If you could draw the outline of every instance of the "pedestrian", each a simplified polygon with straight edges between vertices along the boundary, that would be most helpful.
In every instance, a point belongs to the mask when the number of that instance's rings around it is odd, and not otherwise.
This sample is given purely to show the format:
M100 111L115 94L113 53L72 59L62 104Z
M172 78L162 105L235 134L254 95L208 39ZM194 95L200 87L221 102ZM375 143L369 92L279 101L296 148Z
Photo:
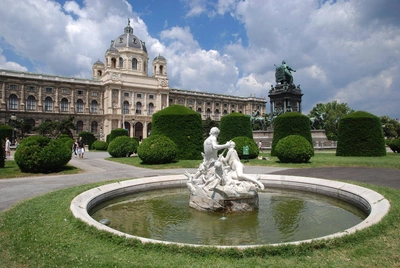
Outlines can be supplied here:
M78 152L79 158L84 158L84 151L85 153L84 147L85 145L82 137L79 137L79 139L77 143L78 145Z
M77 144L78 140L79 139L75 139L73 144L72 147L72 151L76 159L77 156L78 144L78 142Z
M259 151L262 153L263 152L262 147L262 142L260 141L259 140L258 145Z
M10 156L11 147L11 143L9 139L7 138L9 137L6 137L5 148L6 157L9 156Z

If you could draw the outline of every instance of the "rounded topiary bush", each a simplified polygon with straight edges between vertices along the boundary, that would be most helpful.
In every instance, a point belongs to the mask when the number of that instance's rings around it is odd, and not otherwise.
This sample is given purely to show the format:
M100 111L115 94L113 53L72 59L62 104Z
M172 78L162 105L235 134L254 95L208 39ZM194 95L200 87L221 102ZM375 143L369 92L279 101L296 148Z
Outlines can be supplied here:
M61 141L52 139L42 136L31 136L22 140L15 153L14 160L21 170L22 172L41 173L49 173L61 170L71 159L71 148L67 147L67 145Z
M135 152L136 152L139 144L138 144L137 140L131 138L127 136L119 136L112 140L108 146L107 150L110 155L117 158L120 157L128 157Z
M140 145L138 149L138 155L141 160L146 164L161 164L170 163L175 160L178 153L178 148L176 144L172 140L166 136L162 135L156 135L152 134L152 135L144 140Z
M226 143L227 141L231 140L236 137L244 136L253 139L253 134L252 129L251 122L249 117L245 115L240 113L235 112L230 114L226 115L221 118L220 127L220 134L218 139L220 144Z
M111 142L111 141L117 137L122 136L129 136L127 130L122 128L115 128L117 129L113 129L110 134L106 136L106 141L109 145Z
M99 140L95 141L92 145L92 148L95 150L103 150L103 151L107 150L108 146L108 144L104 141L100 141Z
M395 138L397 139L390 140L386 140L386 144L392 151L396 153L400 153L400 138Z
M254 140L248 137L244 136L239 136L241 137L236 137L231 140L235 142L236 145L235 148L239 156L239 158L244 159L253 159L257 157L259 153L259 150L257 145ZM243 154L243 148L244 146L248 146L249 148L249 154L248 156Z
M68 139L64 139L60 141L65 142L63 143L67 145L66 146L72 150L72 147L75 141L75 140L70 138Z
M314 154L314 151L312 146L307 139L299 135L289 135L279 141L275 149L276 151L276 155L281 162L286 163L307 163Z
M203 131L201 118L200 114L186 107L179 105L172 105L152 115L152 135L164 135L171 139L176 145L178 149L177 159L193 160L202 159L201 153L203 150Z
M93 133L89 132L82 132L77 136L81 137L84 142L84 144L88 146L90 150L91 148L92 150L92 145L97 139L94 135Z
M338 133L338 140L336 154L338 156L385 156L386 152L385 141L380 118L364 111L357 111L341 118L339 122Z
M290 112L279 115L274 121L274 131L272 144L271 149L271 156L277 156L275 149L279 141L285 137L291 135L299 135L305 138L310 144L312 147L312 138L311 133L310 120L308 117L297 112Z

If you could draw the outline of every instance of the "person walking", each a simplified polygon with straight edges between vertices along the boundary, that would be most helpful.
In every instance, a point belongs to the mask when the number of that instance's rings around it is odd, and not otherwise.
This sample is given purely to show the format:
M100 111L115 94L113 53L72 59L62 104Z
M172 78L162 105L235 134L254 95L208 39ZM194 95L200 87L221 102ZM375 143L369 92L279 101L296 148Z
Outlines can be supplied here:
M5 148L6 157L9 156L10 156L11 147L11 143L9 139L7 138L9 137L6 137Z
M72 147L72 151L76 159L77 156L78 144L78 139L75 139L73 144Z
M263 153L262 147L262 143L260 140L258 143L259 152L262 153Z
M85 145L82 137L79 137L79 139L77 143L78 147L78 154L79 158L84 158L84 154L85 150L84 147Z

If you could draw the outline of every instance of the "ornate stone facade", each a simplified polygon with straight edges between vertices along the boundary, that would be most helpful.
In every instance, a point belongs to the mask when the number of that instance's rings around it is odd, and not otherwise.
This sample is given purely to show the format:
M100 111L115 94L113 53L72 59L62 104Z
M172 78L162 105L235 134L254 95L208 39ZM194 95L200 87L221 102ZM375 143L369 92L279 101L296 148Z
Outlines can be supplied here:
M105 63L99 60L92 65L93 79L88 79L4 70L0 70L0 123L7 124L12 114L16 115L18 119L27 118L32 124L36 126L46 121L60 121L74 115L77 129L76 134L82 131L91 131L99 140L105 140L105 136L109 134L112 129L123 127L128 130L130 136L145 138L151 133L151 126L152 114L170 105L179 104L183 105L199 112L204 120L209 117L214 120L219 121L224 114L235 112L250 114L256 109L265 114L266 108L266 99L253 97L240 97L185 90L169 89L167 73L167 60L159 54L152 62L152 76L148 75L149 60L145 43L133 34L133 29L128 22L123 34L111 42L110 48L105 52Z

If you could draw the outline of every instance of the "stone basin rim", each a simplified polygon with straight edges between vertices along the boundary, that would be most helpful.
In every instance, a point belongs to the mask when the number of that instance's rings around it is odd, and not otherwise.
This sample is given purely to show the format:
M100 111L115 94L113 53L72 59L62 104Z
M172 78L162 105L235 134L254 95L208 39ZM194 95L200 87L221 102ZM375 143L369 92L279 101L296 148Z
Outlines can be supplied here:
M348 183L309 177L263 174L259 180L264 184L266 189L271 188L291 189L296 190L316 193L334 197L345 201L357 206L368 213L367 218L360 223L343 231L331 234L326 236L305 240L281 243L250 245L208 245L181 243L151 239L132 235L119 231L102 224L95 220L89 215L89 211L97 205L110 199L125 195L132 193L167 188L186 187L187 177L183 175L172 175L150 177L121 181L93 188L80 194L73 199L70 206L71 211L75 217L90 225L95 227L100 230L104 230L120 236L137 239L144 243L153 243L172 244L182 246L226 248L233 248L242 249L266 246L293 245L298 245L302 243L308 243L319 240L325 240L344 236L369 227L381 221L390 209L390 203L384 196L370 189Z

